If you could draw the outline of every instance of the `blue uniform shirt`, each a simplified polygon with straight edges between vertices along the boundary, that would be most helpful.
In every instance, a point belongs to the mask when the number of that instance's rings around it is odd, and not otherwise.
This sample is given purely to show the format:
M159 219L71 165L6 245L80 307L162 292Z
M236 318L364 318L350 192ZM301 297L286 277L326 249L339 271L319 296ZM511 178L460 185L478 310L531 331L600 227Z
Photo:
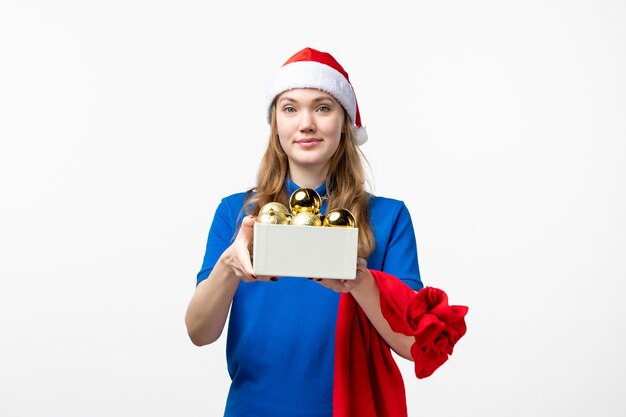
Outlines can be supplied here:
M276 282L241 282L234 297L230 313L227 346L228 371L232 380L225 411L226 417L332 417L332 404L335 328L339 294L307 279L282 277ZM418 265L416 244L410 214L402 201L373 196L370 205L370 219L376 243L375 250L367 260L369 268L383 271L398 277L416 291L422 288ZM222 253L232 242L243 216L244 192L224 198L218 207L209 233L203 265L197 276L198 283L207 278ZM287 179L289 195L299 187ZM323 197L326 193L326 188L324 184L316 190ZM320 210L326 212L325 203Z

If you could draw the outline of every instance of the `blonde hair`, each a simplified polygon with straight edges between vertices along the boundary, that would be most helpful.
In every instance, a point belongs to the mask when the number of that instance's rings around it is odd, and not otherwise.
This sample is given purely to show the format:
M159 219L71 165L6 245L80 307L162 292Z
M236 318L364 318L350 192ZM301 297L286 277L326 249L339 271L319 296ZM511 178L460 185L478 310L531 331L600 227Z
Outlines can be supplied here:
M365 159L357 145L352 132L350 119L345 113L342 137L338 148L328 162L329 166L326 182L327 190L327 211L336 208L347 208L354 216L359 229L358 250L358 256L365 259L374 251L375 241L369 218L369 206L371 195L365 189L366 176L361 158ZM277 130L275 105L271 105L270 132L268 145L259 165L256 187L246 194L244 207L247 214L258 215L261 206L269 202L279 202L288 206L289 196L287 192L285 181L289 168L287 156L281 146Z

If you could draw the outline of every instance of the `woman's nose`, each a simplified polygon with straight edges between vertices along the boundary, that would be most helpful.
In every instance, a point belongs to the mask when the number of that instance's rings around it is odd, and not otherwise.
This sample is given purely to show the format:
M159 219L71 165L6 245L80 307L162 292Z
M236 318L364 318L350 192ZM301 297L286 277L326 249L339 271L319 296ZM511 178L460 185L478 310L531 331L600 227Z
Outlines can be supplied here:
M302 111L301 113L300 126L300 130L304 132L308 132L316 130L315 129L315 123L314 118L312 113L308 111Z

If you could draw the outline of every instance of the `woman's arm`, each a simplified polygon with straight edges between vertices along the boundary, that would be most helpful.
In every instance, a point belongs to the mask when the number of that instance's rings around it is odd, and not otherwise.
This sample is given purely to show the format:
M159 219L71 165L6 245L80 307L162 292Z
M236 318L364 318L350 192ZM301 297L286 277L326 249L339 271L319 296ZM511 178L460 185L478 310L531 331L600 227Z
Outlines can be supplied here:
M235 241L224 251L215 265L208 278L198 284L188 306L185 318L185 322L190 339L196 345L200 346L212 343L218 339L223 330L232 300L241 280L248 282L255 280L250 257L250 250L253 238L254 217L246 217L243 221Z
M409 360L413 361L410 351L411 347L415 341L414 337L394 332L381 312L379 290L375 280L367 268L367 262L363 259L358 259L357 274L356 279L347 281L331 279L317 279L315 280L324 286L338 292L350 292L379 334L393 350L395 352L402 357Z
M235 278L221 256L209 277L198 284L188 306L185 318L185 322L190 339L197 346L207 345L217 340L222 333L233 297L239 284L239 280Z
M379 290L375 280L365 266L366 276L359 285L353 288L350 292L379 334L396 353L407 360L413 361L410 350L415 341L415 337L394 332L385 318L382 313L380 303Z

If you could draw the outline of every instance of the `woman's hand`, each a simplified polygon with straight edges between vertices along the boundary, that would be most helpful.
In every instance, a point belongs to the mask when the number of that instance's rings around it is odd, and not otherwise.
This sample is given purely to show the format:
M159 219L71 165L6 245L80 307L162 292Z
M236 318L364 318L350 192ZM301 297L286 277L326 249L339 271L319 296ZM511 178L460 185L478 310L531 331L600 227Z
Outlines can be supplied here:
M252 260L252 254L254 235L253 231L255 220L255 216L246 216L243 220L235 241L223 252L222 259L228 268L235 277L245 282L264 281L276 281L277 277L261 276L256 276L253 271Z
M247 282L276 280L276 277L269 277L255 276L253 272L251 257L254 234L253 230L255 219L252 215L243 219L240 229L233 243L224 251L207 279L201 281L197 286L188 307L185 318L188 333L193 343L200 346L212 343L218 339L224 328L232 300L241 281Z
M353 280L326 279L312 278L312 280L327 288L340 293L346 293L351 291L365 280L373 280L373 278L367 267L367 260L358 257L357 262L356 278Z

